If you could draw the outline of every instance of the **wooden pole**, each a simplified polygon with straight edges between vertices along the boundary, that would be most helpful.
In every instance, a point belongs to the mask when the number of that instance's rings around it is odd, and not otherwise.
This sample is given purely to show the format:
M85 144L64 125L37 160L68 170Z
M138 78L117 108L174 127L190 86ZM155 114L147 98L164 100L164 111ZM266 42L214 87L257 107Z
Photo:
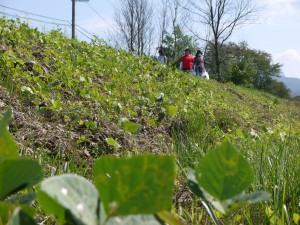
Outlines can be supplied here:
M75 39L75 0L72 0L72 39Z

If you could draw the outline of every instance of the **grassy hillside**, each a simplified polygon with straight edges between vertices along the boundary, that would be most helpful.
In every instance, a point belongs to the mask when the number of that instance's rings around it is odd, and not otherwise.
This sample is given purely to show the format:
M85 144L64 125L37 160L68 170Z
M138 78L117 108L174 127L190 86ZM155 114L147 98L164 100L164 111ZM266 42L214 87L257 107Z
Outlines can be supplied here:
M134 154L151 153L159 153L176 154L181 168L195 167L198 160L209 150L225 140L230 140L251 163L255 172L255 183L251 186L252 190L268 190L272 195L272 200L264 205L252 206L239 213L246 218L236 221L245 224L271 223L271 215L274 221L286 221L299 211L300 180L299 176L300 122L300 108L294 103L260 92L235 86L231 84L222 84L212 80L204 80L171 68L165 67L146 57L140 58L124 51L118 51L97 40L90 43L67 39L62 33L56 31L46 34L30 28L26 24L0 19L0 109L1 115L10 106L14 112L14 118L9 128L20 148L20 154L25 157L35 158L45 166L46 176L68 172L77 173L90 179L93 160L101 155L110 154L127 157ZM203 208L197 206L190 194L186 191L183 178L179 175L177 188L174 195L174 200L179 209L178 213L193 225L199 223ZM205 216L200 222L205 224Z

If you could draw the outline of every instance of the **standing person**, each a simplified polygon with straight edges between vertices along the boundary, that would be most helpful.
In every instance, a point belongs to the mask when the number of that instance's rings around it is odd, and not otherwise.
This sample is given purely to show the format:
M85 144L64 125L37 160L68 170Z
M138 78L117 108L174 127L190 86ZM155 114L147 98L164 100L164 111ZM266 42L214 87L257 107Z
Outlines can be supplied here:
M205 71L204 64L203 54L201 50L198 50L196 53L196 55L194 59L193 67L195 71L196 75L197 76L201 76L204 71Z
M163 64L167 64L167 57L166 57L164 52L161 48L159 51L159 56L157 58L158 61Z
M182 69L184 71L192 72L193 67L194 57L191 53L190 49L188 47L185 51L185 55L183 56L182 57L180 61L180 69Z

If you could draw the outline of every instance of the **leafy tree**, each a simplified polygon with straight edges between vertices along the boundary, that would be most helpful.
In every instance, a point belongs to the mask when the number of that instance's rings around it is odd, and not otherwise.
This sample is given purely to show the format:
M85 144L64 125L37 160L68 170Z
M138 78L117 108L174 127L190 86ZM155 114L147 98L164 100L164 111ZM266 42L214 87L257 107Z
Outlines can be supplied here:
M173 33L168 33L164 36L162 49L163 49L171 65L177 66L179 62L180 58L184 53L184 51L187 47L190 48L191 52L196 52L197 48L197 43L194 37L187 35L185 35L179 25L178 24L175 28Z
M279 76L281 69L282 64L276 63L272 63L272 58L270 54L263 51L252 49L249 48L246 42L242 42L238 44L231 42L224 45L220 53L221 67L223 79L226 82L233 82L234 84L241 85L248 87L253 87L257 89L262 90L280 97L289 98L289 91L284 84L277 81L274 78ZM206 60L206 68L213 71L214 67L214 58L215 56L213 46L209 45L207 49L205 60ZM216 79L218 78L215 73L211 73L211 76Z
M291 98L290 91L283 82L278 81L276 80L272 80L269 85L268 85L266 90L267 92L282 98Z

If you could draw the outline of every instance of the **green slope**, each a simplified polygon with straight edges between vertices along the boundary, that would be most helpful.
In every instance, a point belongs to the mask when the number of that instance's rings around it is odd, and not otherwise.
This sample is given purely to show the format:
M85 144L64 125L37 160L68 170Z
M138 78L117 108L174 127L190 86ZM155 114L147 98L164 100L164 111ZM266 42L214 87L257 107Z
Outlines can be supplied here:
M283 208L278 202L285 199L290 215L295 214L298 203L297 196L300 185L299 176L300 120L300 107L296 103L274 97L265 93L239 87L232 84L222 84L212 80L207 81L162 65L146 57L140 58L124 51L115 50L99 40L88 43L68 39L60 31L53 31L48 34L42 33L22 23L0 19L0 110L2 114L10 105L14 110L14 118L10 128L20 148L20 153L26 157L35 157L45 165L46 174L68 172L75 172L89 177L94 159L103 154L113 154L121 156L144 153L175 153L183 167L194 167L199 158L214 146L226 140L230 140L252 164L256 175L252 190L266 189L272 193L275 186L279 191L273 193L273 202L268 209Z
M107 145L105 138L119 139L121 149L141 149L154 150L166 142L152 144L160 133L165 140L170 141L167 133L172 126L180 121L187 123L190 115L197 115L206 120L207 128L220 133L213 138L222 138L223 134L236 134L236 128L248 133L252 130L261 131L260 127L265 126L272 130L284 127L291 127L291 132L299 131L299 107L289 102L256 91L243 89L233 85L221 84L214 81L207 81L182 73L176 69L166 68L147 58L139 58L123 51L117 51L97 40L90 44L65 38L60 32L54 31L49 34L40 33L24 24L1 19L1 85L7 89L21 104L32 110L38 121L56 123L61 125L64 129L75 133L71 142L85 143L86 147L90 150L89 145L94 149L102 148L108 150L117 147ZM125 119L138 125L139 130L134 137L127 133L136 133L119 122ZM163 151L167 150L168 146L163 146ZM221 140L212 140L216 142Z

